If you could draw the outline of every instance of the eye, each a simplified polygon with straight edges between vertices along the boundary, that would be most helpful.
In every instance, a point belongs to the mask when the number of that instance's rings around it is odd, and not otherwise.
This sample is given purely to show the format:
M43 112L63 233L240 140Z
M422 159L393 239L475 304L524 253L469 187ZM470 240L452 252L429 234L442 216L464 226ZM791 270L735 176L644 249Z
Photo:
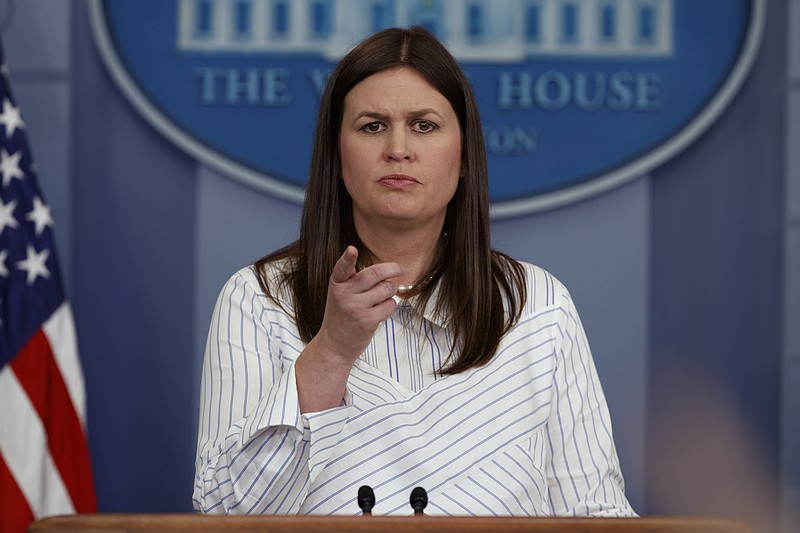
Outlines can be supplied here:
M414 123L414 127L418 132L425 133L431 132L437 128L436 124L432 122L424 120L420 120Z
M361 130L367 133L377 133L383 130L383 125L379 122L371 122L362 126Z

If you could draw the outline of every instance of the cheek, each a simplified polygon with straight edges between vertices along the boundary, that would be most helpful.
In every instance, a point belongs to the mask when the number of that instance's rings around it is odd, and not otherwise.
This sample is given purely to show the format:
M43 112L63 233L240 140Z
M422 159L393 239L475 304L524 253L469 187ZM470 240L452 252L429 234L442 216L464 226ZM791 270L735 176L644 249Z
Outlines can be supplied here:
M360 182L359 177L362 173L360 169L359 163L362 159L359 155L356 144L342 135L339 142L339 150L341 173L341 178L345 188L351 197L358 194Z
M341 136L339 143L339 152L343 176L348 177L353 173L357 171L359 163L363 158L363 154L360 154L357 143L354 143L353 140L345 136Z
M340 163L343 173L347 164L350 159L349 152L350 154L350 148L349 144L347 140L344 136L340 134L338 145Z
M456 181L461 176L462 154L460 143L451 149L450 154L449 163L449 167L450 175L455 177Z

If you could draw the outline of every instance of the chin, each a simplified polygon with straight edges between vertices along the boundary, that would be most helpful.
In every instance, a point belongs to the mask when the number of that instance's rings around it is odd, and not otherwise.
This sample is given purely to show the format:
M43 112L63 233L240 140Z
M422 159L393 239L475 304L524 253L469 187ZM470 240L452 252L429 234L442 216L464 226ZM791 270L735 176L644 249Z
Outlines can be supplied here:
M420 213L418 207L405 202L393 202L383 206L379 211L379 215L389 219L406 220L413 220L419 217Z

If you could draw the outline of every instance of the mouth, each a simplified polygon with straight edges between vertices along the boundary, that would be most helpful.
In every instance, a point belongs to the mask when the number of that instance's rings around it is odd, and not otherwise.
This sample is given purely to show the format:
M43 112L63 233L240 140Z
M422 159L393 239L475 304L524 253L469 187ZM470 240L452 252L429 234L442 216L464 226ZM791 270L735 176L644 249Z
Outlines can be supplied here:
M406 175L398 174L392 174L382 177L379 181L379 183L389 188L400 189L404 189L418 185L420 183L414 178Z

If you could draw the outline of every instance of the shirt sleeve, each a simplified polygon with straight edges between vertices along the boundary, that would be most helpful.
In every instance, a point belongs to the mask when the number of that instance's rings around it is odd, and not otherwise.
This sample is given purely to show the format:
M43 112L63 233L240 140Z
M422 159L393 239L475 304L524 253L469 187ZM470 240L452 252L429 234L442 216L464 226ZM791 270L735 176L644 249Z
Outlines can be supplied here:
M554 376L554 400L547 427L550 460L548 478L550 504L556 516L636 516L624 493L624 482L612 434L610 415L581 321L568 291L562 285L562 304L558 319L561 336Z
M293 362L304 346L283 310L263 294L252 271L246 269L231 277L220 293L212 317L204 355L200 399L200 416L193 505L200 512L218 514L297 514L315 474L326 461L326 446L316 446L316 442L329 440L345 425L351 407L345 402L339 408L307 416L300 414ZM309 464L319 465L310 469Z

